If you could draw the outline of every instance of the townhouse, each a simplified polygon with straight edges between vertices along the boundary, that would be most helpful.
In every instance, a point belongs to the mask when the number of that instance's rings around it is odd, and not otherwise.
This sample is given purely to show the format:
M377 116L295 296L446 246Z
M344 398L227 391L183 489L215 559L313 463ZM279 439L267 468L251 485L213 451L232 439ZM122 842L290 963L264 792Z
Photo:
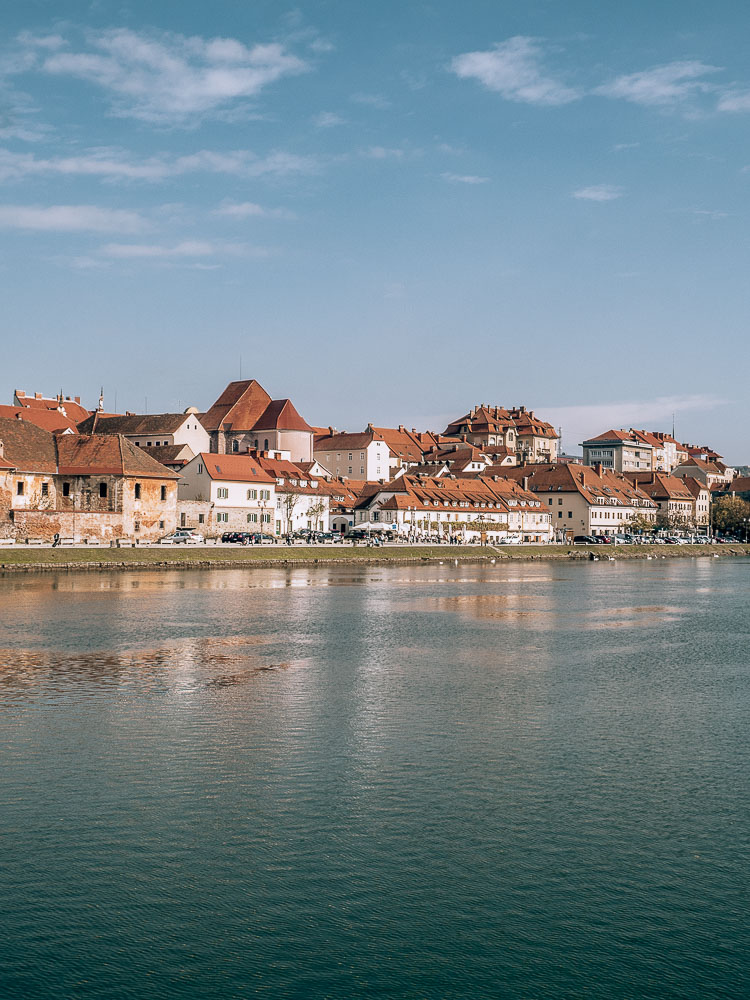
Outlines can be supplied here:
M513 454L517 462L526 463L555 462L557 458L559 435L550 423L539 418L524 406L519 406L508 409L500 406L490 406L484 404L474 407L469 413L449 424L444 433L448 436L464 438L470 443L484 449L494 446L503 449L503 454Z
M3 462L0 472L0 536L52 540L55 535L80 541L109 541L124 537L153 542L176 526L177 475L152 459L121 435L86 435L49 432L27 421L0 417L0 456Z
M183 456L186 448L190 449L190 457L209 449L210 439L199 418L198 409L190 407L181 413L137 414L129 412L123 415L106 415L97 411L78 424L79 432L86 434L120 434L135 445L148 451L154 458L158 457L155 449L181 446Z
M551 516L555 534L560 540L580 535L606 535L627 532L634 526L655 525L658 505L641 489L627 478L601 466L593 467L575 464L548 464L513 468L506 471L508 477L522 481L546 506Z
M383 436L370 425L366 431L359 433L336 432L333 428L329 428L329 433L316 436L314 446L314 458L335 477L346 477L358 480L377 480L389 478L390 462L390 454L389 447Z
M287 458L282 458L280 453L253 453L254 457L261 469L275 480L275 503L274 534L285 535L304 529L316 531L329 530L330 503L333 487L323 479L307 474Z
M637 484L658 506L659 512L656 523L660 528L690 528L695 524L696 498L683 479L663 473L655 472L648 473L628 472L628 479Z
M634 471L652 471L654 467L653 462L653 446L635 431L621 429L617 430L611 429L606 432L583 442L583 465L601 464L603 468L622 473Z
M733 470L717 460L692 457L681 463L673 470L673 476L678 478L691 477L701 482L711 490L724 487L730 484L733 478Z
M464 542L478 542L503 543L521 541L542 543L551 540L551 518L548 511L534 495L517 483L499 477L467 479L450 475L437 478L406 473L363 494L355 507L355 527L366 527L372 530L389 530L408 538L433 537L450 538Z
M181 524L195 528L209 537L221 534L226 531L262 531L275 535L276 507L275 478L261 467L255 458L248 454L221 454L200 452L183 467L178 488L178 508Z

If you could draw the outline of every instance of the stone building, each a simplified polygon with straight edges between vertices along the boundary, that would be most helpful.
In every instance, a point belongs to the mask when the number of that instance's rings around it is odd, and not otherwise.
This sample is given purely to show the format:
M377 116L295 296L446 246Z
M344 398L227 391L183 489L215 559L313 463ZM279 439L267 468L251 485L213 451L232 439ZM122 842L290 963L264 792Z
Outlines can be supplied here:
M176 523L177 475L153 460L120 435L80 435L51 433L26 421L0 419L0 537L53 539L55 535L76 540L108 541L123 537L146 541L155 540L174 529Z

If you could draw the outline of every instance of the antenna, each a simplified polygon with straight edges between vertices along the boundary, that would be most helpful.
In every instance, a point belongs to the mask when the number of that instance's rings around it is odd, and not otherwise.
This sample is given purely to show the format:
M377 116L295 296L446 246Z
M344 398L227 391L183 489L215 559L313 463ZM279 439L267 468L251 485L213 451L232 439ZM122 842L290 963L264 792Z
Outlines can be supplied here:
M148 413L148 400L146 395L144 398L144 413Z
M242 378L242 356L240 353L239 358L239 375L240 381Z
M675 435L675 415L673 411L672 418L672 436L674 439Z

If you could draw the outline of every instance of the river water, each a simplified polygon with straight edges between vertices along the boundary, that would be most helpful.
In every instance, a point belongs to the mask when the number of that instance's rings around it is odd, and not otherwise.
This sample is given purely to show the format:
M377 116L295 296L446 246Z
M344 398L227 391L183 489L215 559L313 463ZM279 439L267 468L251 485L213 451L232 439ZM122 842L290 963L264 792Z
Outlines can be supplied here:
M24 998L381 998L747 998L750 994L749 560L686 559L620 563L342 568L22 575L0 581L0 998Z

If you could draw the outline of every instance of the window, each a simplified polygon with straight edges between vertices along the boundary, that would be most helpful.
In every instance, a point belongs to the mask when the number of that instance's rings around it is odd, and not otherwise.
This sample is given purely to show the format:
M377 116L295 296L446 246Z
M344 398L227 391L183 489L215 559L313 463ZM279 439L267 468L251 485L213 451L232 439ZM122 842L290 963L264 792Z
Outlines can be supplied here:
M563 499L562 498L558 498L558 505L562 505L563 501Z
M270 491L268 490L261 490L260 493L260 499L266 501L270 499Z
M70 482L63 482L62 487L62 492L64 497L70 497Z
M363 460L364 460L365 456L364 452L361 452L360 455L360 459Z
M219 512L216 516L217 523L224 523L228 522L228 513L224 512Z
M572 511L568 511L567 514L567 516L569 519L573 517Z
M136 483L134 488L135 494L135 499L139 500L140 498L141 500L141 485L140 483Z
M162 501L166 501L167 497L167 487L164 485L162 485L160 491L160 497Z
M106 499L108 494L107 483L105 482L100 482L99 487L99 498Z
M23 496L25 489L25 485L23 481L19 481L17 484L17 496Z
M281 522L277 520L276 523L276 533L279 534L281 533Z
M270 523L271 519L271 515L269 514L265 514L265 512L262 516L262 521L265 523Z
M364 476L365 470L364 466L361 466L360 469L360 474Z
M186 515L183 511L180 516L180 526L185 528L186 524Z
M247 499L257 499L257 490L255 489L248 489L247 492Z
M352 461L352 453L348 453L348 460L351 461Z
M205 515L201 513L201 514L198 515L198 522L199 524L203 524L205 520Z
M223 487L219 487L217 490L217 498L224 499L228 498L228 488Z
M267 451L269 450L269 441L268 439L264 439L264 450Z
M135 520L134 525L134 531L139 533L140 529L140 522Z
M251 513L247 514L247 522L250 523L257 523L258 519L258 515L255 513Z
M164 530L165 524L164 520L160 520L159 523L159 528L160 530Z
M352 473L352 466L348 466L348 474L351 475Z
M49 497L49 483L43 482L41 485L41 493L42 497Z
M147 446L150 447L152 446L152 442L151 441L147 441Z
M282 507L282 502L281 497L277 497L276 507L279 511Z
M197 470L197 474L201 475L204 471L204 466L200 463L198 463Z

